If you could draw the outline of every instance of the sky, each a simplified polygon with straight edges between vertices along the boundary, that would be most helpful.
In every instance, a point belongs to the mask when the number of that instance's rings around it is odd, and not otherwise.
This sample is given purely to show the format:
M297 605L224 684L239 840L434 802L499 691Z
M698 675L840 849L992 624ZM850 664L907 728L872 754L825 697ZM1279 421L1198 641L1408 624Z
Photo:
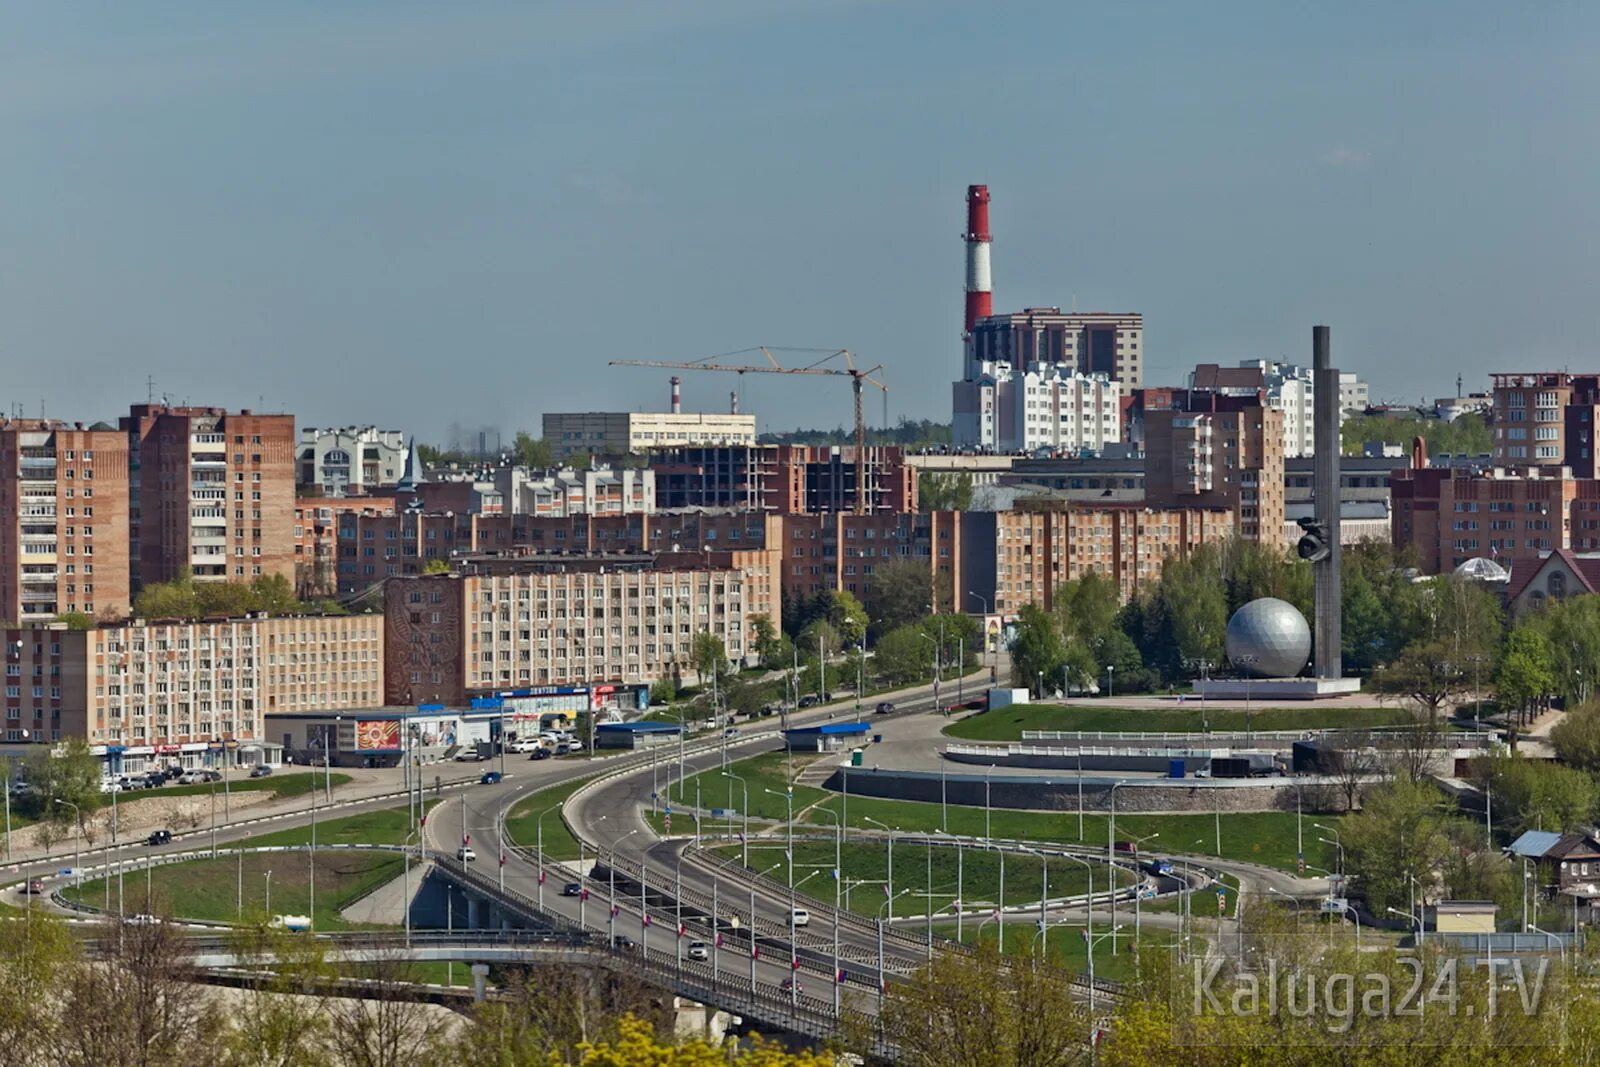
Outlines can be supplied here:
M382 424L435 441L482 425L537 430L543 411L664 409L668 371L607 367L611 359L691 360L759 345L852 350L889 385L888 416L946 419L960 363L965 185L990 186L996 311L1048 305L1144 313L1148 384L1178 384L1195 362L1310 358L1311 325L1331 324L1335 364L1368 378L1375 398L1412 401L1485 386L1493 369L1597 369L1600 7L1591 3L1017 3L838 0L457 0L0 2L0 402L29 416L108 420L147 398L293 412L301 425ZM843 381L684 374L685 408L723 412L735 387L766 430L846 424L851 398Z

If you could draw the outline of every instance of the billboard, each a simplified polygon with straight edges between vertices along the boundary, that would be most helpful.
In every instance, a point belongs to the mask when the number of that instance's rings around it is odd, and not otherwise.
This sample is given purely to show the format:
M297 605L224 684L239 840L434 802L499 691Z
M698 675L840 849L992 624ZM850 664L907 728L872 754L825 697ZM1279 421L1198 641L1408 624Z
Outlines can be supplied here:
M400 748L400 723L394 720L368 720L356 722L356 750L394 750Z

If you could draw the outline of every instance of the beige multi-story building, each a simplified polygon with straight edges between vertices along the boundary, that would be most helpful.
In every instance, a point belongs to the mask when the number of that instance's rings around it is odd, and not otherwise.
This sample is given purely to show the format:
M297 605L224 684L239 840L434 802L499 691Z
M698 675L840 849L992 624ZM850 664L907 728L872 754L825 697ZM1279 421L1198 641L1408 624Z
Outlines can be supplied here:
M293 416L227 412L220 408L180 407L140 404L120 421L128 439L131 502L129 539L135 590L146 584L173 580L187 570L199 581L249 580L258 576L279 575L292 583L295 579L294 515L296 450Z
M972 381L982 377L985 365L1005 364L1017 374L1059 365L1089 375L1102 375L1121 384L1125 390L1141 387L1145 362L1142 341L1142 313L1064 312L1056 307L1041 307L979 319L967 342L965 380Z
M692 669L695 636L706 631L721 637L730 659L741 660L748 652L748 603L743 572L733 569L657 569L622 559L577 561L497 559L469 562L466 573L395 579L386 582L385 697L390 704L457 703L501 689L580 684L649 682Z
M41 420L0 421L0 618L18 622L48 619L66 613L126 613L130 598L129 535L129 468L127 438L116 430Z
M1091 506L1063 505L1005 512L970 512L961 514L965 555L963 571L969 593L980 599L969 603L968 610L983 608L993 616L1010 617L1029 603L1051 610L1059 585L1095 573L1113 582L1123 600L1129 599L1139 587L1158 580L1167 559L1184 556L1205 542L1225 539L1233 534L1233 515L1223 508L1154 509L1135 504Z
M297 454L297 484L313 494L359 495L399 484L405 472L409 450L404 433L399 430L382 430L375 426L336 428L302 427Z
M132 621L80 631L59 626L6 631L6 742L56 741L75 736L131 757L172 756L194 764L206 753L259 740L265 710L333 710L380 706L383 620L375 614L319 617L259 617L198 621Z
M1528 372L1492 374L1493 390L1494 462L1509 467L1567 467L1576 478L1593 478L1600 474L1595 436L1600 420L1600 375L1559 372Z
M543 416L543 436L552 447L558 460L582 454L621 455L658 448L691 446L752 445L756 443L756 420L755 415L706 413L664 412L592 412L588 413L548 413Z

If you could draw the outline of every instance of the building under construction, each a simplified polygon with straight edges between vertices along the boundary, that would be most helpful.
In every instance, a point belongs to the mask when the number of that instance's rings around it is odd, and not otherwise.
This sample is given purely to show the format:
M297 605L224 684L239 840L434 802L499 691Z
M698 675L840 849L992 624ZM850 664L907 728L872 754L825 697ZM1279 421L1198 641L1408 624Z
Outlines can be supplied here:
M916 473L906 465L900 447L868 446L858 463L856 446L825 446L757 445L745 446L675 448L653 453L650 462L656 478L657 508L731 508L789 514L851 511L856 507L858 470L866 480L861 502L865 514L913 511L917 508Z

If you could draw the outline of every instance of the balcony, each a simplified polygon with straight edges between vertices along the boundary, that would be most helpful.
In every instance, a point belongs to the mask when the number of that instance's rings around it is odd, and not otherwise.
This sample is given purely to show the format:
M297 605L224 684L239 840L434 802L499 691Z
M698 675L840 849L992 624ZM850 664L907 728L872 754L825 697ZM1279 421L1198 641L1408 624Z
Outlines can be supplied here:
M52 568L48 570L25 572L19 576L23 585L44 583L51 584L56 582L59 573L56 569Z
M46 604L54 604L56 600L56 594L54 589L42 590L32 590L24 588L21 593L21 600L24 605L33 604L37 605Z

